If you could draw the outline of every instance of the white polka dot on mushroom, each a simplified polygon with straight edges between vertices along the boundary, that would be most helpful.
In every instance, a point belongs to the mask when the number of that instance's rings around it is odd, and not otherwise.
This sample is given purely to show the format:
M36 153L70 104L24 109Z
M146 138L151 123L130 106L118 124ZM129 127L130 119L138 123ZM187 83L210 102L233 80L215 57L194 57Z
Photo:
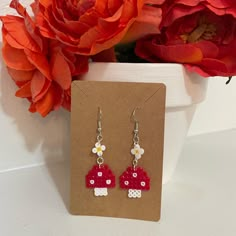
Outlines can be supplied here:
M145 186L146 184L143 180L141 183L141 186Z
M137 178L135 177L137 177L137 173L133 173L133 177Z

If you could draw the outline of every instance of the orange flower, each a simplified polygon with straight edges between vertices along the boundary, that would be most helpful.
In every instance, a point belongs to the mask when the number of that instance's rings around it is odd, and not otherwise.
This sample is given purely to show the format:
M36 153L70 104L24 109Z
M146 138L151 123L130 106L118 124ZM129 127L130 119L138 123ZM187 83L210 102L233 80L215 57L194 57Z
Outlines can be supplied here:
M161 5L165 0L145 0L144 3L142 10L140 14L137 18L135 22L133 24L129 29L125 36L121 41L122 43L126 43L130 42L135 41L147 35L160 33L159 25L160 25L162 18L162 11L160 7Z
M16 9L18 13L21 17L8 15L0 17L3 23L2 33L3 35L3 43L2 54L10 75L20 89L16 93L16 97L27 98L31 103L29 110L32 112L39 112L42 116L46 116L50 111L58 109L61 106L69 110L70 108L70 89L72 77L86 72L88 69L88 58L83 56L79 56L65 51L63 47L56 41L46 39L40 34L39 29L35 26L35 22L28 14L25 9L17 0L13 0L10 5L12 8Z
M82 0L78 1L72 0L36 0L32 7L37 16L36 18L37 24L40 29L42 35L48 38L56 39L67 46L67 50L84 55L94 55L102 51L110 48L121 41L124 37L124 42L134 40L147 34L148 33L155 33L160 32L158 28L161 17L161 13L160 9L156 8L156 4L162 3L164 0ZM129 29L132 31L126 36Z

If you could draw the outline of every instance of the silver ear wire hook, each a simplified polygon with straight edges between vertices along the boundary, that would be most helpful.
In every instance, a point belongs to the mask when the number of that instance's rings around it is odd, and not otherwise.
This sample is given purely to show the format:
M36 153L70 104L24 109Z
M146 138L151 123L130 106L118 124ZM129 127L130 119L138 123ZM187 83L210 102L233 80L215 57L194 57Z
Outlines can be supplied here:
M136 110L139 109L140 109L140 107L136 107L133 111L132 115L132 119L135 124L134 131L135 134L137 134L139 130L139 124L138 120L136 116Z
M100 107L98 107L98 118L97 123L98 121L98 130L99 132L102 128L102 111Z
M134 132L133 130L134 134L133 141L134 141L134 145L137 145L139 142L139 138L138 134L139 130L139 122L136 116L136 110L139 109L140 109L140 107L136 107L133 111L132 116L132 121L135 123L134 128Z
M140 109L140 107L136 107L133 111L132 116L131 117L134 122L137 122L138 121L136 117L136 110L139 109Z
M103 140L102 131L102 111L100 107L98 107L98 111L97 126L97 133L98 131L97 141L100 142Z

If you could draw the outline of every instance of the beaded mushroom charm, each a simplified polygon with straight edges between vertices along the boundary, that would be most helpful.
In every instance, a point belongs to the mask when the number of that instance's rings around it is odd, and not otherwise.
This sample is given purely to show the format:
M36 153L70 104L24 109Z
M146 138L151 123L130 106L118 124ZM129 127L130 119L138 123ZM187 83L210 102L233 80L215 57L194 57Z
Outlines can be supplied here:
M133 148L131 149L131 153L134 157L133 162L133 166L127 168L125 172L123 172L119 179L120 181L120 187L123 189L128 189L128 197L131 198L141 198L142 194L142 190L146 190L146 191L150 189L150 179L148 175L142 168L138 167L138 162L141 158L144 153L144 149L140 147L139 142L139 125L138 120L134 119L135 123L133 141ZM133 119L134 118L136 109L135 109L132 115Z
M108 193L107 189L115 187L115 177L112 172L107 165L103 165L99 167L99 165L94 165L92 169L90 170L86 176L86 184L87 188L93 188L94 190L94 195L97 196L107 196L108 194Z
M97 196L105 196L109 195L107 189L115 187L115 177L108 165L104 165L104 161L103 154L106 149L105 145L101 143L103 139L102 133L101 116L101 110L99 107L99 114L97 122L97 141L92 149L92 153L96 154L97 156L97 165L94 165L90 171L89 169L89 171L85 178L86 186L88 188L93 188L94 190L94 195Z
M120 176L120 185L122 189L128 189L128 197L131 198L141 198L141 196L142 190L146 190L146 191L150 189L150 179L147 174L143 169L139 167L135 168L131 167L128 167L126 171Z

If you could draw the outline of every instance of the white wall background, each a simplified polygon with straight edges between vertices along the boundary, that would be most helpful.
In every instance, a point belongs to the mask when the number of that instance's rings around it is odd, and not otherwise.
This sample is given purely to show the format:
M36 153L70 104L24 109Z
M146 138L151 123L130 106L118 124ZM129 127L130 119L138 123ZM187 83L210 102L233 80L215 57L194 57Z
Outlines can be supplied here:
M55 161L59 161L69 156L69 121L70 117L69 113L62 111L55 112L43 120L38 114L31 114L27 111L28 107L28 102L24 100L16 98L14 95L16 87L9 77L4 66L0 59L0 172L16 168L22 168L47 162ZM236 128L236 79L233 79L229 85L225 85L226 78L217 78L209 79L208 94L205 102L199 105L190 130L188 135L194 135L228 129ZM12 13L12 11L8 6L10 0L1 0L0 7L0 15L4 15L7 13ZM26 0L20 2L25 3L32 1Z
M189 135L195 135L205 133L213 132L230 129L236 128L236 103L235 105L236 99L236 76L231 80L230 84L226 85L225 83L228 79L220 77L216 77L214 78L209 78L208 90L206 99L203 103L199 104L190 129Z

